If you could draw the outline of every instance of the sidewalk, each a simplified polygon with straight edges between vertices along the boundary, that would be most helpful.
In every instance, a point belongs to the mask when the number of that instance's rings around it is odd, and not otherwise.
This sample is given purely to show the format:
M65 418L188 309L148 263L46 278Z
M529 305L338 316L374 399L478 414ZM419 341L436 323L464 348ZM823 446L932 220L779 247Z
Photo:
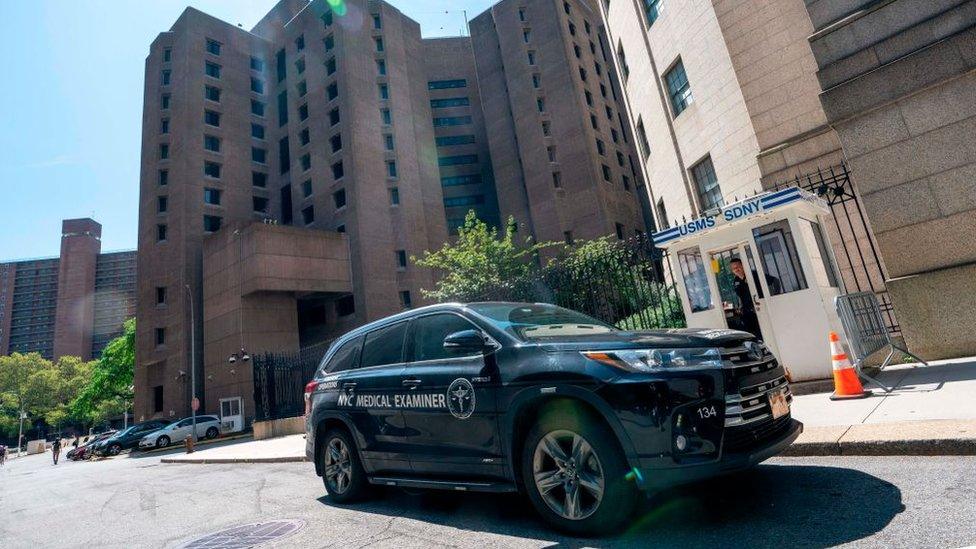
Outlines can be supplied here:
M797 455L976 455L976 360L968 358L933 362L928 366L913 367L909 364L890 367L878 376L879 381L895 389L887 395L878 387L865 384L865 388L875 391L873 396L860 400L830 401L828 393L801 395L793 398L792 415L805 424L804 432L785 454Z
M178 454L161 458L161 463L190 463L209 464L232 463L277 463L306 461L305 452L305 439L303 434L297 434L272 439L254 440L250 438L245 438L236 443L198 450L191 454Z

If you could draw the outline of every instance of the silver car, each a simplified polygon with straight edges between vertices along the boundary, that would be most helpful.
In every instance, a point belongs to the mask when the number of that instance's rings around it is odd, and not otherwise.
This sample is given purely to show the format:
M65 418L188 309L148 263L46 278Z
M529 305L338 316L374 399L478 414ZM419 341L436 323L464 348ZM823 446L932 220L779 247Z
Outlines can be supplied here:
M143 449L154 448L164 448L175 442L181 442L191 433L193 418L185 418L168 425L163 428L148 434L140 440L139 447ZM197 438L213 439L220 435L220 419L216 416L208 415L196 416L196 432Z

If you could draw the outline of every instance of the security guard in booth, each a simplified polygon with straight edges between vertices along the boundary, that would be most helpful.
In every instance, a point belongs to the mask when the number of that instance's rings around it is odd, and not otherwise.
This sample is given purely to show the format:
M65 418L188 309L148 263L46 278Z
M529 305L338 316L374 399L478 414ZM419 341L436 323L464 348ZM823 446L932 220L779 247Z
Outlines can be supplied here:
M732 258L729 263L730 269L734 275L733 288L740 302L740 307L734 314L740 324L737 328L753 334L759 341L763 339L756 311L756 307L748 284L745 278L745 269L740 258ZM780 293L779 278L766 274L767 284L774 295ZM757 291L759 299L763 300L764 296L757 272L752 270L753 281Z

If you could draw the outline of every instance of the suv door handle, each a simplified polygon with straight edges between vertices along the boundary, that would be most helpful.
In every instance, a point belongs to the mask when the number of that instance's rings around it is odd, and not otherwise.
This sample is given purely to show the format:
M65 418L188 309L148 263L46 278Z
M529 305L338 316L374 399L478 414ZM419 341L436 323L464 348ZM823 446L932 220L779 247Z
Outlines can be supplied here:
M402 385L411 388L415 388L421 384L423 380L417 379L405 379L402 381Z

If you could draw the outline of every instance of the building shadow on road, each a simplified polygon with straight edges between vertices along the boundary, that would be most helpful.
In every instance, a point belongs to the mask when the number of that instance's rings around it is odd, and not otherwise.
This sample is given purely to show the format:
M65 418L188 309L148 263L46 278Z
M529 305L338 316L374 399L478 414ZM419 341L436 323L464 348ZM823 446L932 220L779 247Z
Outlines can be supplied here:
M509 536L525 537L550 543L552 548L616 547L828 547L857 541L884 529L898 513L904 510L899 489L891 483L857 470L836 467L789 465L761 465L751 471L667 490L641 502L630 526L617 535L601 538L576 538L563 536L549 529L536 516L530 504L521 496L430 491L411 494L396 490L385 490L369 501L343 507L364 512L404 518L466 530ZM320 498L323 505L333 505Z

